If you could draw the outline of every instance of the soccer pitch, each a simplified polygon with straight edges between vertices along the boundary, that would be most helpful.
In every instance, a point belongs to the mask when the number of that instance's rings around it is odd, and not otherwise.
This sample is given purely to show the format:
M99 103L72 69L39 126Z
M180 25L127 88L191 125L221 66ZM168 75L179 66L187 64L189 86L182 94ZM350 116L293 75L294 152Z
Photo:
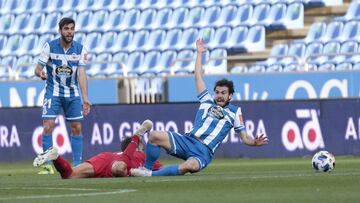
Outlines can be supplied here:
M32 167L31 163L0 164L0 202L83 202L87 203L128 202L207 202L225 203L230 202L297 202L301 203L316 202L326 202L347 203L360 201L360 157L337 157L335 170L330 173L315 173L311 167L311 162L309 158L263 159L215 159L207 169L199 173L176 177L117 178L97 179L61 180L58 175L37 175L37 169ZM168 161L164 163L173 163L173 161Z

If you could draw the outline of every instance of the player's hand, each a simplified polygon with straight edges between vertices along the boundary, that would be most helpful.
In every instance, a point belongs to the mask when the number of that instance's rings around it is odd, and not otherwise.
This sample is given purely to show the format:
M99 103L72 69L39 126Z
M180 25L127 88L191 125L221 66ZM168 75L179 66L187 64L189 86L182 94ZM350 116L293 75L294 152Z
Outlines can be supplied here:
M47 73L45 71L41 71L39 77L43 80L47 80Z
M204 40L201 38L197 40L196 43L197 51L198 53L202 53L207 51L207 48L205 46Z
M89 114L90 112L91 104L88 100L84 100L83 105L83 113L85 116Z
M267 144L268 144L268 137L263 134L256 136L254 140L254 146L261 146Z

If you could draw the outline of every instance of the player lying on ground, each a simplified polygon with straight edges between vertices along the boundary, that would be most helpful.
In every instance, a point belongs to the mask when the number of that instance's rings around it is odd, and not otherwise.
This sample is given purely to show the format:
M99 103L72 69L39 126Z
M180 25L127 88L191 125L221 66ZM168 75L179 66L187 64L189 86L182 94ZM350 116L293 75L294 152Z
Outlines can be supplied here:
M145 167L133 169L131 171L131 175L136 176L168 176L183 175L189 172L193 173L201 170L208 166L212 160L216 150L228 134L232 128L239 134L244 144L252 146L261 146L268 143L267 137L263 135L259 135L254 138L247 134L244 124L241 108L233 105L229 103L234 92L233 82L225 79L217 81L214 88L215 94L213 98L209 93L202 78L202 54L207 51L202 39L196 41L197 53L195 68L195 84L198 94L198 98L201 103L196 115L193 129L184 135L174 132L154 131L150 132L149 140L146 146L146 158ZM160 153L160 148L165 149L170 154L186 161L179 165L173 165L165 167L157 171L152 171L155 162L158 158Z
M37 156L33 161L34 166L40 166L48 161L52 161L56 169L60 174L63 179L88 178L117 177L124 177L129 176L129 172L131 168L136 168L144 165L145 160L144 147L139 141L143 135L151 130L153 123L149 120L145 120L139 128L131 138L127 138L122 144L122 148L123 152L104 152L95 156L73 168L72 168L70 163L60 156L58 154L56 148L51 147L45 152ZM162 165L158 160L155 164L154 170L158 170Z

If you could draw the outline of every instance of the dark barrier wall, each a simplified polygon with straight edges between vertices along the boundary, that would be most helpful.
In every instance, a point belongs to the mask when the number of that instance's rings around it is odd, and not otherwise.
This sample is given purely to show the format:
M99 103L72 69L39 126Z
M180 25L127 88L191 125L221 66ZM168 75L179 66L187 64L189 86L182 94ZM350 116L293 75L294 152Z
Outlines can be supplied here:
M240 137L231 132L217 152L216 157L286 157L311 155L320 150L328 150L336 155L360 155L360 137L359 133L360 119L360 100L350 99L348 100L280 101L248 102L236 103L242 107L247 130L251 134L265 133L269 137L270 143L264 147L249 147L241 143ZM84 121L84 158L88 158L93 155L102 151L117 151L124 136L131 136L133 132L145 118L153 119L156 130L173 130L181 132L188 131L192 127L196 109L198 108L199 103L182 103L180 104L121 105L93 106L92 112ZM20 160L32 160L36 153L41 152L41 133L42 129L40 116L41 108L20 108L14 109L6 108L0 110L0 161L7 161L12 162ZM64 116L59 116L56 121L56 126L53 134L54 144L65 157L70 158L71 149L69 141L70 131L65 125Z

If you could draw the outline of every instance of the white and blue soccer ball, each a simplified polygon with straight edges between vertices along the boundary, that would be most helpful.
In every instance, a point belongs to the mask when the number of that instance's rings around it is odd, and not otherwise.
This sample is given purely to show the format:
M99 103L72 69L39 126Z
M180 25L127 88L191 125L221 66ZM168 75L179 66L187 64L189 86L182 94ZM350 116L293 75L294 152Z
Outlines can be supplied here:
M335 159L334 155L327 151L319 151L313 156L312 161L312 166L315 171L320 172L328 172L332 171L335 167Z

